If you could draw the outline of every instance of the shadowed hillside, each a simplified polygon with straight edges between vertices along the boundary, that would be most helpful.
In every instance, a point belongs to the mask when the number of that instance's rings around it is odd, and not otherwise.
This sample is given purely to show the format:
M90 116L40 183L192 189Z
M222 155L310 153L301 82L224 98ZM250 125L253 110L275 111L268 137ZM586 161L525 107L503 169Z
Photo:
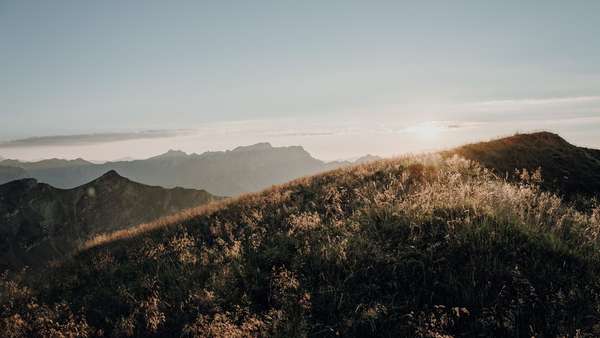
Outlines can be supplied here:
M543 181L541 185L545 188L565 195L570 199L575 199L581 195L586 197L595 196L600 196L600 150L578 147L570 144L558 135L547 132L520 134L488 142L484 142L466 145L450 151L446 154L455 154L478 162L486 167L494 169L501 176L515 177L515 170L525 168L532 172L540 167Z
M43 279L28 285L6 280L3 285L0 329L24 335L57 333L85 336L182 336L186 337L307 336L417 336L421 337L464 336L597 336L600 319L600 262L598 236L600 229L600 209L584 214L564 204L560 198L526 183L507 183L474 163L456 158L430 158L380 161L298 180L257 194L243 196L154 223L94 239L77 256L45 274Z
M14 181L0 186L0 268L27 266L39 267L51 260L60 258L72 252L79 245L91 236L99 233L118 230L214 200L213 196L204 191L177 188L169 190L158 187L147 186L130 181L111 171L92 182L71 190L63 190L29 179Z

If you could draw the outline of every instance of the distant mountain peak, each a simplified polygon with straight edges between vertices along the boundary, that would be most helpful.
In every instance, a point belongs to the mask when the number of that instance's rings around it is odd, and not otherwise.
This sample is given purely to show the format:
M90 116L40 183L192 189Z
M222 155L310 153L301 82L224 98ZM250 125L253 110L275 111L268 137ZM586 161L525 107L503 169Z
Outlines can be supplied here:
M269 150L273 148L271 144L267 142L260 142L262 143L257 143L253 145L245 146L241 146L237 147L232 150L234 152L239 152L256 151Z
M300 177L328 170L345 164L328 164L315 158L301 146L277 146L264 142L220 151L208 151L201 154L183 152L179 150L159 151L156 156L145 159L139 159L130 162L117 160L101 163L77 166L71 164L49 165L45 163L40 164L0 162L0 166L21 167L21 171L10 170L0 171L0 183L24 177L36 177L40 181L62 189L69 189L93 182L112 168L129 181L171 188L176 187L203 189L222 196L231 196L259 190ZM115 185L126 186L128 181L111 180L102 184L108 186Z
M91 165L93 163L80 158L70 160L66 159L55 158L46 159L32 162L26 162L18 160L10 159L4 159L0 161L4 165L23 168L24 169L39 169L62 168L80 166Z
M164 154L162 155L169 156L187 156L187 153L183 152L184 151L171 149Z
M189 155L188 154L180 150L175 150L171 149L164 153L151 158L152 159L168 159L177 158L186 157Z

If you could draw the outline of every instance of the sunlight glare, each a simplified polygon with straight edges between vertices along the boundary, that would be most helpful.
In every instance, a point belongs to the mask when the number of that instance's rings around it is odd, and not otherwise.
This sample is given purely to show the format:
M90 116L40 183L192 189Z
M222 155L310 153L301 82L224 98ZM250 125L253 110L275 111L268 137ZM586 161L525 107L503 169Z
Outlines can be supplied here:
M412 133L416 135L420 138L431 140L437 138L444 128L438 122L434 121L429 121L412 126L407 128L407 132Z

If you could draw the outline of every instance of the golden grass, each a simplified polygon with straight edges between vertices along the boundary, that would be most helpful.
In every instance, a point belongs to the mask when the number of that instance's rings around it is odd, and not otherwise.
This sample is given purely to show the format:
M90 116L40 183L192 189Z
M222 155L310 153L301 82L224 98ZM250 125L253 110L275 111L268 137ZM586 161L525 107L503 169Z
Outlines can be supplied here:
M187 220L214 212L232 203L236 203L243 199L244 195L237 197L224 199L207 203L198 207L186 209L174 214L162 217L151 222L144 223L124 229L111 232L98 234L92 238L84 242L77 250L79 252L83 251L112 242L122 240L129 239L160 228L167 227L171 225L183 223Z
M312 175L301 177L280 185L275 185L259 192L242 194L238 196L227 198L221 200L213 201L198 207L186 209L171 215L165 216L151 222L144 223L123 229L111 232L98 234L82 243L77 250L76 253L84 251L113 242L134 238L149 232L166 227L180 225L191 219L204 216L208 216L217 211L255 198L283 191L293 186L309 184L311 180L321 177L328 176L342 177L350 172L359 173L366 170L372 170L381 166L385 166L412 163L421 163L427 165L438 165L442 159L437 153L425 153L417 155L404 155L393 158L374 161L330 170L316 175Z
M433 154L376 161L299 179L263 191L205 205L123 231L100 235L83 244L79 255L44 278L40 294L42 307L62 301L70 307L39 314L13 299L34 297L14 295L0 318L0 327L8 327L15 314L27 319L19 326L26 335L32 332L48 332L29 325L38 317L51 318L54 323L75 318L57 332L69 332L69 327L79 327L88 332L103 330L101 335L226 336L312 336L326 334L345 336L381 336L391 332L406 336L545 336L574 335L576 328L593 335L600 316L599 253L600 208L587 213L576 210L556 195L539 189L537 174L522 173L520 182L506 181L472 161Z

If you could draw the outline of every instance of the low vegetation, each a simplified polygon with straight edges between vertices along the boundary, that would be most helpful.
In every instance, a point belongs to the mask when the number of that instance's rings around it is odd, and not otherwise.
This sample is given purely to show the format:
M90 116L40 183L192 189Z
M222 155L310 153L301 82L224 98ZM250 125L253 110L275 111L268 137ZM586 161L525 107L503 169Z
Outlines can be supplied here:
M16 270L26 266L33 270L42 269L55 261L60 261L87 240L101 233L111 232L127 228L187 209L222 199L203 190L184 189L180 188L168 189L140 184L123 177L111 170L93 181L73 189L59 189L32 179L23 179L0 185L0 272L6 269Z
M541 169L543 180L539 185L545 190L551 191L576 204L579 209L590 209L593 205L594 199L600 198L600 150L580 147L571 144L557 134L546 132L538 132L529 134L520 134L495 140L470 144L446 152L447 156L458 155L465 158L476 161L482 165L495 171L499 176L511 179L519 178L520 174L515 174L515 169L526 169L530 171Z
M465 336L600 336L600 208L578 211L552 193L539 189L540 173L524 172L520 182L508 182L473 162L456 157L442 158L434 156L380 161L302 179L255 194L248 195L139 228L97 238L72 259L35 279L3 278L0 298L0 331L9 336L181 336L186 337L311 336L407 336L430 337Z

